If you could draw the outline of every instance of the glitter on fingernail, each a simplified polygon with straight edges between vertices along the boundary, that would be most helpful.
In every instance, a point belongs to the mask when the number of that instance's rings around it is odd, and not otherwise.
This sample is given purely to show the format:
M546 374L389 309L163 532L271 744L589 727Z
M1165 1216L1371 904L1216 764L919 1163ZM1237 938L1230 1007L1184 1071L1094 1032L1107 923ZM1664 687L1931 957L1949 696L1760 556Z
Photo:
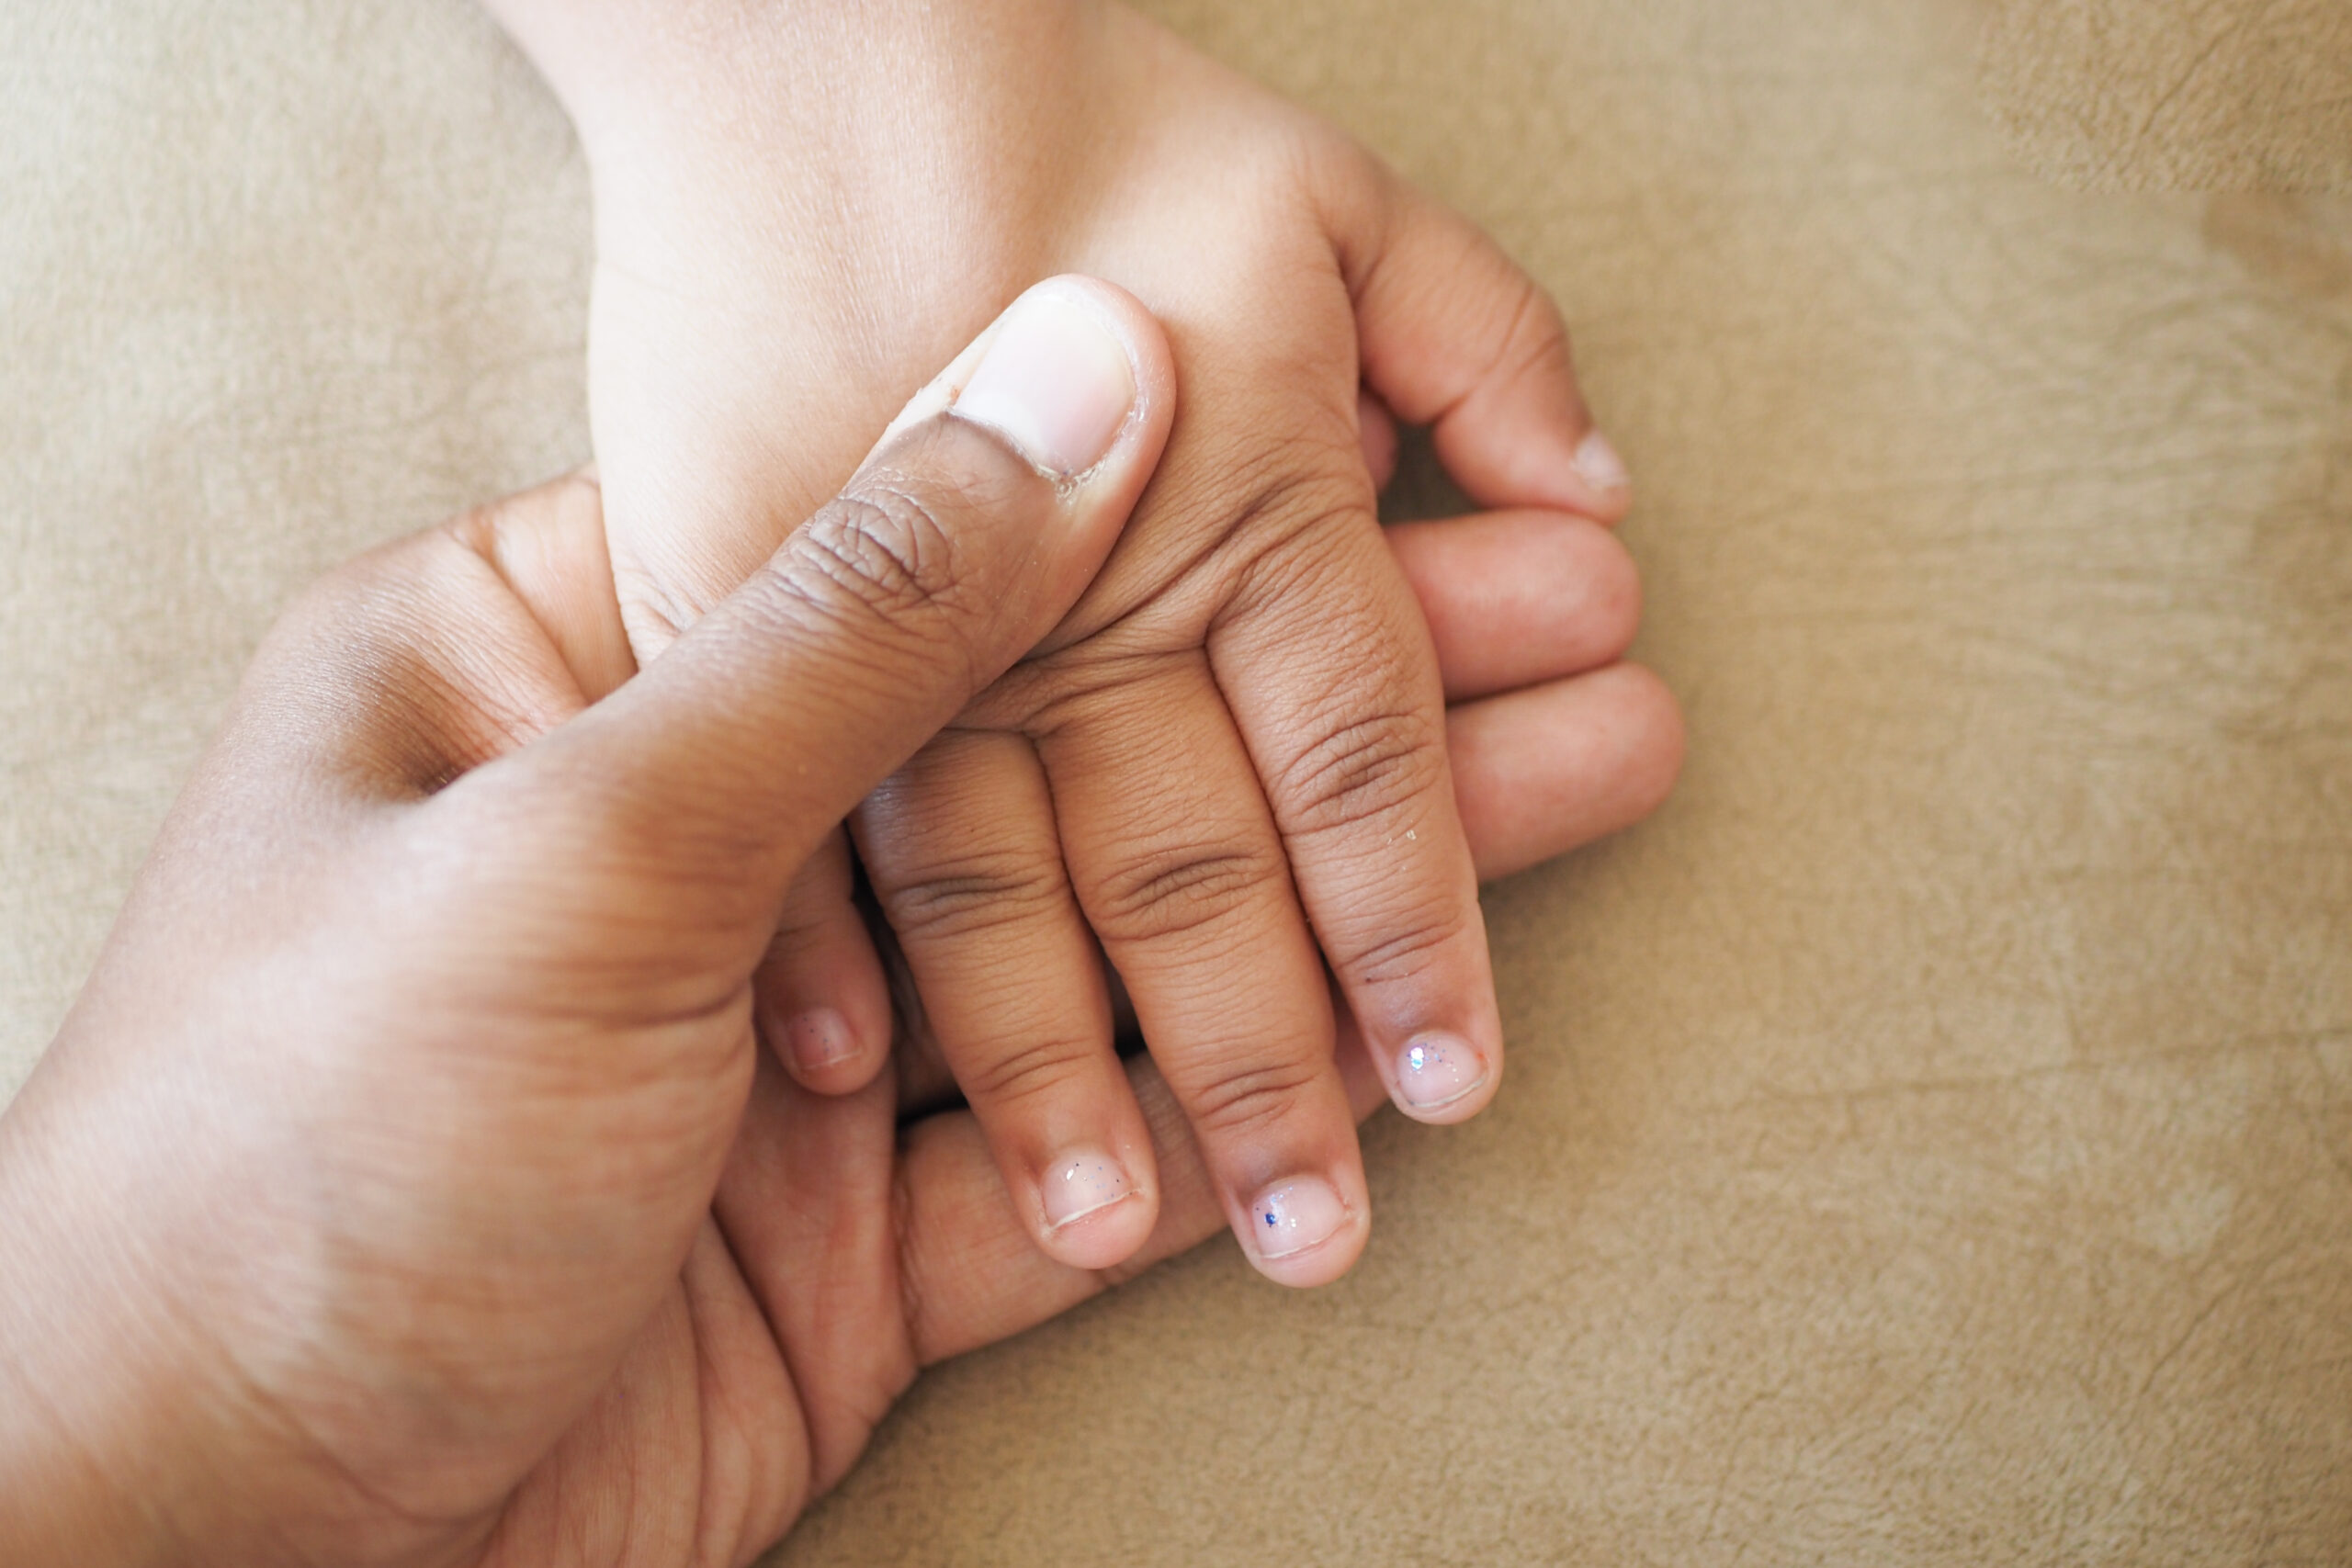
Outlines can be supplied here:
M1440 1110L1479 1089L1488 1074L1484 1056L1463 1041L1441 1035L1413 1041L1397 1056L1399 1095L1408 1105L1421 1110Z
M1300 1178L1281 1184L1262 1194L1252 1208L1262 1227L1258 1254L1263 1259L1282 1258L1320 1245L1348 1224L1348 1210L1329 1183L1318 1178Z
M1135 1195L1136 1190L1123 1167L1107 1154L1089 1153L1066 1157L1054 1166L1042 1185L1045 1217L1049 1229L1069 1224Z

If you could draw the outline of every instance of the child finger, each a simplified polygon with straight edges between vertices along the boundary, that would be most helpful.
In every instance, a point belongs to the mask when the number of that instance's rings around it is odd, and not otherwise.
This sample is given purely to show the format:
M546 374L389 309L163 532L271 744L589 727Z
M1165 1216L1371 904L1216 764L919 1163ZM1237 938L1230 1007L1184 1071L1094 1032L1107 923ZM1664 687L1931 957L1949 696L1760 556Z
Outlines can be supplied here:
M837 828L803 866L788 890L775 938L753 979L759 1032L797 1082L820 1094L843 1094L862 1088L886 1061L891 1042L891 1000L881 964L854 898L854 874L847 836Z
M1268 1277L1291 1285L1320 1284L1346 1272L1368 1231L1368 1203L1351 1117L1332 1059L1332 1025L1319 959L1292 887L1287 863L1249 757L1204 665L1191 658L1094 694L1041 740L1073 882L1089 921L1132 998L1143 1036L1189 1118L1247 1256Z
M1502 1067L1502 1040L1474 868L1452 795L1442 689L1427 628L1369 511L1344 506L1285 533L1283 546L1252 563L1209 640L1210 657L1272 809L1302 900L1326 955L1400 1109L1419 1121L1448 1123L1472 1116L1492 1098Z
M1556 506L1610 525L1623 519L1631 501L1626 466L1595 424L1575 372L1567 333L1554 300L1482 231L1361 154L1345 161L1332 202L1334 236L1355 306L1364 380L1405 423L1431 425L1434 445L1448 470L1480 504Z
M861 806L854 827L877 897L903 950L939 1049L985 1130L1017 1209L1045 1253L1077 1267L1102 1268L1127 1257L1150 1231L1158 1201L1149 1138L1118 1066L1099 956L1068 883L1045 771L1023 736L950 730L932 742Z

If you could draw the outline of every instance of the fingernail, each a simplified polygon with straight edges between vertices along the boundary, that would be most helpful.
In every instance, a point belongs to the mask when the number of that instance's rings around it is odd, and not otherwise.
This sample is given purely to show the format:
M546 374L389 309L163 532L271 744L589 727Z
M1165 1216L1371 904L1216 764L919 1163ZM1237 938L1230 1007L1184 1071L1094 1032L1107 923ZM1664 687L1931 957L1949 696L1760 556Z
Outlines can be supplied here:
M1444 1108L1476 1091L1487 1080L1487 1069L1484 1056L1464 1039L1433 1033L1417 1038L1399 1054L1397 1076L1398 1094L1412 1108L1425 1111Z
M1135 1190L1122 1165L1113 1156L1096 1150L1085 1149L1064 1154L1048 1168L1041 1184L1044 1212L1048 1228L1057 1230L1133 1196Z
M839 1010L829 1007L817 1007L794 1015L786 1028L786 1046L792 1061L803 1073L816 1073L854 1055L856 1043L846 1019Z
M1126 348L1105 323L1083 305L1049 290L1034 291L1015 303L1000 323L981 360L953 406L957 415L994 429L1040 468L1068 476L1091 468L1106 456L1136 400L1136 376Z
M1611 445L1597 429L1589 433L1578 445L1573 459L1579 473L1598 490L1606 491L1624 488L1630 483L1630 473L1623 459Z
M1340 1232L1347 1223L1348 1211L1333 1188L1320 1178L1305 1177L1278 1183L1261 1195L1251 1208L1251 1231L1258 1256L1271 1261L1316 1247Z

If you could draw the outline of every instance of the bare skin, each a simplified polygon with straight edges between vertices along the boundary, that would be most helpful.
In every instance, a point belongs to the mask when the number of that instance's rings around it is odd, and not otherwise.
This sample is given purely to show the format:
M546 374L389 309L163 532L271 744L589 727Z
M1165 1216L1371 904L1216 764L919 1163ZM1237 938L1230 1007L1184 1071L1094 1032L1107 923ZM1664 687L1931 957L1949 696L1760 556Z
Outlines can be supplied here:
M755 1042L754 976L798 867L836 819L1057 620L1103 556L1168 429L1173 367L1148 315L1111 289L1094 296L1132 355L1135 411L1099 465L1073 480L1046 476L965 414L936 412L964 379L952 372L851 485L651 670L633 675L594 485L568 480L462 518L355 562L294 608L257 657L225 729L181 800L69 1022L0 1127L0 1560L84 1564L699 1564L749 1562L840 1477L921 1366L1036 1324L1220 1228L1223 1207L1179 1106L1151 1063L1127 1065L1164 1188L1154 1235L1118 1270L1075 1269L1038 1252L971 1112L905 1115L896 1070L841 1097L803 1089ZM1498 672L1542 680L1616 639L1631 605L1600 598L1580 634L1528 610L1523 581L1593 581L1608 540L1546 524L1540 535L1433 528L1395 536L1459 704L1453 754L1473 853L1494 874L1611 827L1645 789L1589 711L1522 691L1476 699ZM1336 1066L1359 1115L1380 1102L1380 1077L1343 1021Z
M1217 66L1129 10L1088 0L839 7L616 0L492 0L572 111L595 178L599 256L589 372L617 591L635 657L652 660L836 484L898 395L1036 276L1075 269L1121 282L1167 322L1185 400L1165 460L1103 573L1039 650L867 798L797 886L760 987L762 1032L796 1080L819 1093L858 1093L888 1056L891 998L851 892L860 864L903 951L945 1062L969 1100L1033 1240L1058 1262L1107 1268L1146 1247L1169 1192L1145 1111L1114 1051L1106 954L1212 1171L1219 1204L1254 1264L1286 1284L1323 1283L1352 1264L1370 1220L1325 969L1399 1108L1431 1122L1474 1115L1496 1092L1503 1060L1466 815L1514 809L1487 775L1448 761L1466 722L1446 700L1516 688L1580 735L1613 738L1611 822L1636 818L1671 781L1680 738L1670 698L1622 656L1637 601L1623 557L1600 541L1628 503L1623 467L1592 430L1553 304L1479 232L1407 186L1337 130ZM1540 653L1448 682L1442 639L1476 607L1421 604L1374 518L1375 468L1398 419L1433 425L1440 456L1488 515L1445 525L1497 548L1578 549L1625 611L1568 667Z

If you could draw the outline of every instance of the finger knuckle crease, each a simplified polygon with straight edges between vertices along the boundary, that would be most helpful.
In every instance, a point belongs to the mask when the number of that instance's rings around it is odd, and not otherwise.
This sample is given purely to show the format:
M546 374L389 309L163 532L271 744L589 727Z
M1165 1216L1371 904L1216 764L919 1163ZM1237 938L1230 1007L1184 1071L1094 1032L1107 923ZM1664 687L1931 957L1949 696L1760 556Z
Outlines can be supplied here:
M892 928L903 937L940 939L960 937L1030 923L1049 914L1063 902L1065 884L1057 868L1011 856L967 858L956 863L926 869L922 874L893 881L878 890Z
M1159 854L1119 867L1102 878L1091 901L1094 919L1106 936L1129 941L1165 939L1198 931L1231 916L1276 874L1268 856L1245 849L1222 848Z
M1425 718L1410 710L1379 713L1344 725L1302 753L1284 773L1280 798L1291 804L1292 830L1314 833L1352 827L1397 810L1436 785L1442 757Z
M1464 932L1464 922L1459 912L1434 914L1408 922L1340 958L1339 966L1346 976L1359 983L1375 986L1417 979L1434 966L1443 950Z
M1535 280L1521 276L1513 312L1487 373L1480 381L1510 382L1532 373L1552 370L1569 361L1569 344L1566 327L1555 303Z
M1265 562L1290 559L1302 543L1325 535L1336 523L1373 514L1369 476L1363 477L1351 426L1345 454L1340 454L1340 432L1292 433L1268 438L1258 447L1231 454L1226 482L1214 495L1200 495L1171 517L1171 532L1203 541L1191 564L1215 562L1248 577L1260 571Z
M907 1176L909 1166L901 1160L896 1167L890 1189L890 1217L896 1266L894 1271L903 1341L916 1362L923 1359L931 1343L930 1331L934 1325L928 1306L929 1296L922 1250L916 1244L921 1233L914 1223L915 1206Z
M1195 1128L1216 1134L1245 1137L1262 1133L1292 1113L1300 1097L1317 1078L1317 1069L1307 1062L1280 1061L1255 1066L1226 1075L1202 1087L1190 1097L1190 1110Z
M932 503L910 489L871 484L857 494L842 496L817 514L795 538L796 563L858 605L887 619L960 609L964 596L959 555L953 534Z
M1048 1038L1024 1043L983 1059L959 1064L958 1077L969 1099L997 1105L1019 1104L1046 1099L1075 1087L1089 1072L1101 1048L1090 1043L1064 1038Z

